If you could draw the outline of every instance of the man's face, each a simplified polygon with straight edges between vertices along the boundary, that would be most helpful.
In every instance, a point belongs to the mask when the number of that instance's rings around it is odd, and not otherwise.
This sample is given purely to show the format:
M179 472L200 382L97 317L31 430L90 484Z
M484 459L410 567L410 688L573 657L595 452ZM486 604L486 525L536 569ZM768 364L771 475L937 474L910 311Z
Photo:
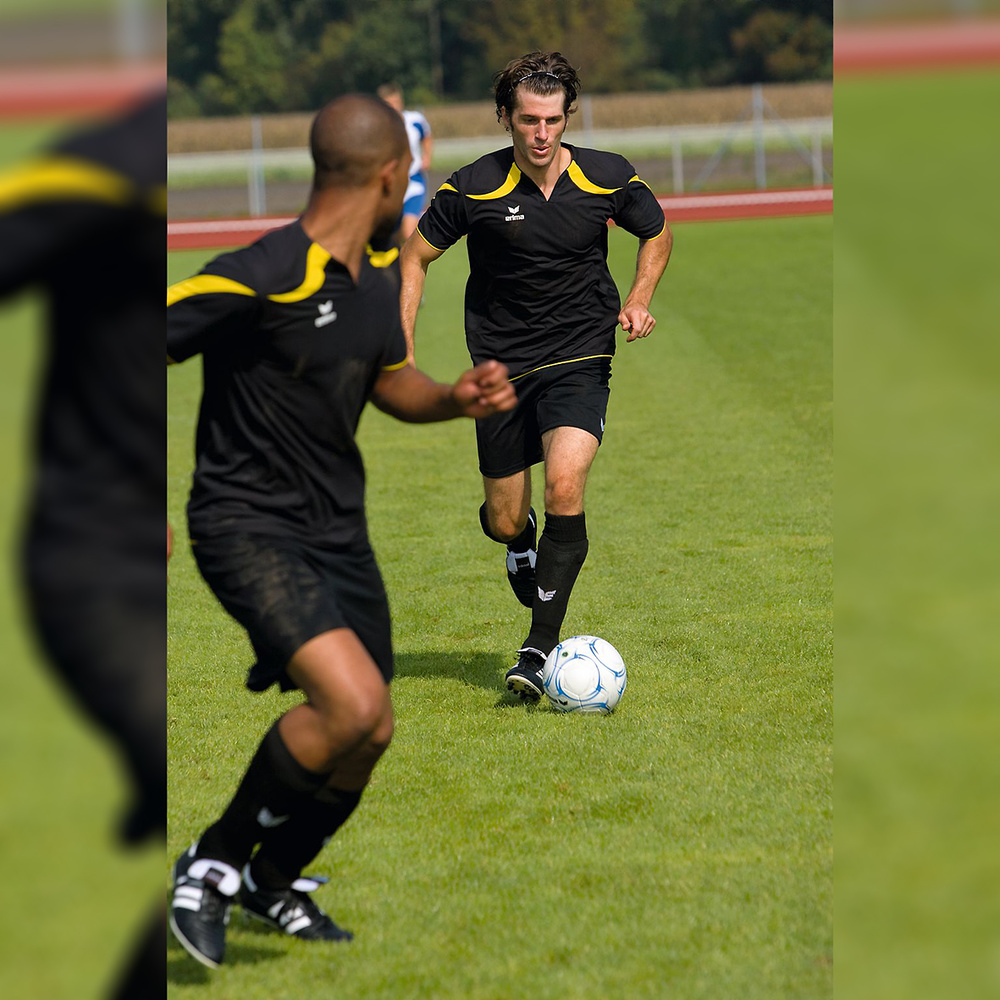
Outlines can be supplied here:
M515 149L525 161L535 167L544 169L552 163L561 146L561 138L567 124L567 120L563 110L565 98L562 90L547 96L524 93L519 88L515 96L515 106L509 119L504 111L504 121L510 128Z
M384 211L381 212L372 238L378 240L388 239L397 228L402 212L405 194L409 181L409 169L412 157L407 149L398 161L389 179L388 189L383 200Z

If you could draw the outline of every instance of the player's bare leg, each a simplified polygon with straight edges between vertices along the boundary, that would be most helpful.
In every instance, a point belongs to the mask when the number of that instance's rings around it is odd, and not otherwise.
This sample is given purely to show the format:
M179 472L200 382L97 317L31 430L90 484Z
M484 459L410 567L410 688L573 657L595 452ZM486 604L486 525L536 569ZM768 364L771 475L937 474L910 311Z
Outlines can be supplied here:
M306 696L306 701L285 713L264 737L226 811L175 864L171 928L186 949L202 963L214 968L223 960L229 908L237 894L245 911L287 933L304 939L328 941L350 939L306 894L322 884L322 880L299 878L302 869L352 813L376 763L391 741L393 724L388 685L363 645L351 629L334 629L307 641L293 656L285 671ZM250 857L258 842L262 846L250 864Z
M279 730L286 746L298 763L311 771L332 776L340 769L352 775L351 783L364 787L376 762L388 746L392 735L392 712L389 689L378 668L354 632L348 629L336 629L315 637L298 650L287 667L287 674L306 696L306 701L285 713L279 723Z
M491 536L500 541L508 542L516 538L524 529L527 523L531 507L531 478L530 469L525 469L510 476L502 478L493 478L483 477L485 500L485 514Z
M584 509L584 494L587 479L600 442L590 433L580 428L567 426L554 428L543 435L542 439L545 467L545 510L547 515L572 516L582 514Z
M521 647L519 662L507 674L508 687L519 692L525 700L537 700L542 694L541 675L545 657L559 641L559 634L573 586L587 554L588 544L583 506L586 481L599 443L591 433L575 427L559 427L546 432L542 438L545 461L545 526L538 543L536 566L536 589L533 596L531 628Z
M315 637L298 650L287 669L290 678L306 693L307 701L284 714L278 725L284 744L301 765L326 776L324 786L292 808L287 821L268 829L252 862L244 868L240 901L246 913L286 933L310 940L350 940L351 934L341 929L307 895L326 881L316 877L302 877L302 871L355 810L375 766L391 741L394 723L388 685L354 631L339 628Z

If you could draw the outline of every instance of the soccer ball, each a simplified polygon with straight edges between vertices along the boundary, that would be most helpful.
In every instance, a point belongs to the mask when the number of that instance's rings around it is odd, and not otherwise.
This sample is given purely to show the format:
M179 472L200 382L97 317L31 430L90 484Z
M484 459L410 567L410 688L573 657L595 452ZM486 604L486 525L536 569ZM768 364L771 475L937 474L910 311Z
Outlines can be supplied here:
M626 668L620 655L610 643L599 637L583 635L565 639L552 650L545 661L542 676L543 687L551 705L557 711L607 714L614 710L626 688Z

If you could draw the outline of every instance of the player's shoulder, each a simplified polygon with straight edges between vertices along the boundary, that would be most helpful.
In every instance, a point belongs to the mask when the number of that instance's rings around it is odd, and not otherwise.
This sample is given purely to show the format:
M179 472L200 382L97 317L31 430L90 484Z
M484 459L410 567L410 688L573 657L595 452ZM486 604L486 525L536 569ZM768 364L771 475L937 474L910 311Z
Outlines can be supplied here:
M620 154L608 151L593 149L585 147L570 146L574 161L584 176L596 186L609 189L617 189L625 187L636 175L636 171L630 162Z
M166 144L166 94L162 92L151 96L130 108L124 114L70 134L54 146L53 154L76 158L103 166L119 173L140 188L148 188L165 182Z
M446 184L445 189L449 186L461 194L471 197L475 197L494 191L505 183L513 165L513 148L509 147L488 153L456 171Z
M410 109L406 109L403 113L404 120L406 123L418 126L424 130L429 131L429 124L427 119L423 113L419 111Z
M258 296L262 297L296 288L302 284L309 266L309 249L313 245L302 229L299 219L290 224L270 231L251 244L217 256L205 266L203 273L228 278L248 287Z

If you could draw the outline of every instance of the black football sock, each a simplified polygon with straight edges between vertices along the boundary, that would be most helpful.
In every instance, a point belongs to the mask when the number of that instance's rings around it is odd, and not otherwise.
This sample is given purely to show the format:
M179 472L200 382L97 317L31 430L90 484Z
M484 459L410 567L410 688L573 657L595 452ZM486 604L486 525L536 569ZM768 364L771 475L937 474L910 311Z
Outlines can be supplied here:
M253 881L262 889L273 890L288 887L318 854L329 840L351 815L361 799L362 791L345 791L324 787L311 799L298 807L287 822L269 831L252 861L250 870Z
M248 861L255 845L262 840L267 831L281 825L301 803L311 799L327 780L325 775L308 770L296 761L282 739L276 722L264 737L231 802L221 817L199 839L198 856L224 861L239 869Z
M562 516L546 513L545 526L538 543L536 567L537 592L532 605L532 625L523 646L537 649L547 655L558 642L560 629L565 616L570 594L587 554L589 545L586 529L585 514Z
M505 545L514 552L522 552L535 548L536 536L536 517L533 507L530 508L530 513L524 528L519 535L508 541L498 538L490 528L485 502L479 509L479 516L482 529L485 535L492 540Z

